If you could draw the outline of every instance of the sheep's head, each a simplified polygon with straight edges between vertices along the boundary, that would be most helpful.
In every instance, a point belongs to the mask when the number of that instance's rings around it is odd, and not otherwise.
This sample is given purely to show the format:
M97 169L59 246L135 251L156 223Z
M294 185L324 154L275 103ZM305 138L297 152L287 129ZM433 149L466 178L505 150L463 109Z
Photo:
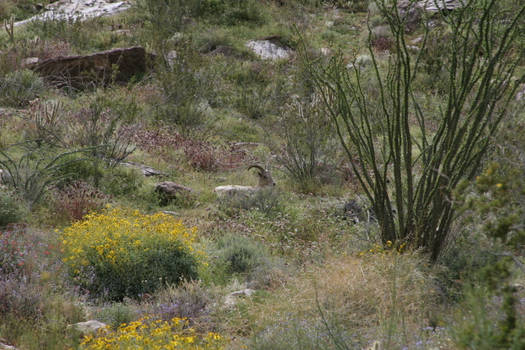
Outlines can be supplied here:
M253 165L248 168L248 170L253 168L257 169L257 174L259 178L259 182L258 187L276 186L275 185L275 183L269 171L265 169L258 165Z

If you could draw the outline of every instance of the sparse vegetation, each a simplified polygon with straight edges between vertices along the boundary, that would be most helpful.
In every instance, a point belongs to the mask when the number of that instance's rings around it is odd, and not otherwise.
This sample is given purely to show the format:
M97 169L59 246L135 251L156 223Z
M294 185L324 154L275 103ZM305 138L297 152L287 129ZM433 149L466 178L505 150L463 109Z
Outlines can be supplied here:
M461 6L439 11L411 8L417 1L385 0L124 0L82 0L77 12L103 5L123 11L98 17L37 20L22 25L15 23L64 3L32 0L0 0L0 293L0 343L20 350L105 349L362 349L387 350L424 349L522 349L525 345L525 239L525 164L524 54L525 5L519 0L468 0ZM75 55L94 62L78 69L83 81L77 85L73 68L58 84L38 65L59 64L53 58ZM107 62L95 52L142 45L146 57L120 58L109 75L96 73ZM101 327L100 332L89 334L82 327Z

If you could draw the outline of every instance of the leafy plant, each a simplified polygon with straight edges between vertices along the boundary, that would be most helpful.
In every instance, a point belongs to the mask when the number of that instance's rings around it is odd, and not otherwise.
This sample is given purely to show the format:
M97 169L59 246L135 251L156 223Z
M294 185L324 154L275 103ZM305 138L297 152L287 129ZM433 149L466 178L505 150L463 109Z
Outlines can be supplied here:
M415 248L422 248L429 253L433 261L437 259L448 236L455 214L453 192L460 182L474 177L502 119L506 116L509 104L520 82L525 81L525 75L515 80L516 67L525 53L516 49L516 39L522 29L521 19L525 11L524 4L511 15L501 8L496 0L470 0L440 20L450 33L444 59L447 72L447 87L438 108L434 109L435 118L430 118L423 108L424 95L415 90L415 80L421 72L421 51L414 57L407 46L405 32L406 18L399 13L396 1L377 0L376 4L389 25L394 37L394 53L387 63L385 73L369 41L369 50L372 61L371 79L362 68L348 70L341 56L333 58L329 65L316 71L316 84L339 135L340 140L350 160L357 156L360 163L350 163L377 216L383 244L390 240L399 244L406 241ZM424 50L430 28L427 24L422 46Z
M54 200L54 207L58 215L64 216L66 219L73 220L80 220L88 213L102 208L108 199L106 195L95 188L84 182L80 181L75 181L56 192L56 197Z
M167 283L178 284L184 279L193 279L197 277L198 253L196 253L194 245L196 238L195 230L188 229L179 221L168 215L160 213L151 215L144 215L137 211L121 209L110 209L100 214L89 214L81 221L75 223L63 231L62 242L65 252L64 261L75 281L94 295L112 300L121 300L125 297L138 297L154 291Z
M332 130L328 116L325 115L320 100L315 96L310 99L300 100L294 101L286 107L281 120L284 143L281 151L277 157L277 161L284 166L284 168L291 179L301 187L306 189L313 184L318 184L322 182L322 173L324 168L331 165L335 168L334 160L335 156L335 148L331 141Z
M218 253L219 259L223 264L226 264L227 268L230 273L250 273L263 263L266 258L266 252L260 245L255 242L244 237L240 237L231 235L227 235L219 240L217 244L219 249Z
M9 225L7 224L15 223L22 219L23 213L22 209L14 193L3 189L0 186L0 228Z
M0 104L12 107L24 107L28 105L30 101L38 97L44 91L44 82L37 74L29 70L21 70L19 71L11 72L3 77L0 77Z
M81 146L90 148L93 156L105 160L108 165L112 167L116 166L134 152L135 148L132 144L131 138L128 134L120 132L121 127L129 116L123 115L119 110L112 108L112 103L102 92L98 92L94 97L89 99L89 107L82 109L74 118L74 124L70 132L73 134L73 143Z
M30 208L42 198L42 196L49 187L67 178L69 174L64 174L62 170L68 163L76 161L68 157L83 151L71 151L58 153L49 149L35 148L26 144L12 146L9 150L0 150L0 165L8 174L5 181L7 185L14 189L28 204Z

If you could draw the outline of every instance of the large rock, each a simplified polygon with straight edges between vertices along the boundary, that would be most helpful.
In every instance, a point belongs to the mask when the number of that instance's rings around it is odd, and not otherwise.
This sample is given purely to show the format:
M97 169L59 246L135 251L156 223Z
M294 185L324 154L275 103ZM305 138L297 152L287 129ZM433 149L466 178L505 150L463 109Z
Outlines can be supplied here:
M253 40L246 43L246 47L250 48L256 55L265 60L271 60L286 59L291 56L292 50L284 46L280 42L279 37L273 36L260 40Z
M402 0L398 2L398 7L400 15L404 17L406 21L406 28L410 31L414 30L420 23L424 13L434 14L440 11L451 11L464 6L460 0L422 0L418 1L410 0Z
M124 82L129 80L133 76L145 72L147 68L149 60L153 57L148 55L143 47L137 46L126 48L119 48L87 55L71 56L61 56L35 62L26 66L43 76L47 81L54 85L59 87L70 86L77 88L83 88L95 84L104 84L114 80L118 82Z
M107 328L108 327L105 323L95 320L90 320L85 322L81 322L74 324L70 325L71 328L75 329L84 335L88 335L91 334L93 335Z
M17 26L23 25L34 21L63 20L72 21L112 15L126 10L131 7L131 2L127 0L122 1L106 0L59 0L47 6L46 7L44 12L25 20L13 23Z

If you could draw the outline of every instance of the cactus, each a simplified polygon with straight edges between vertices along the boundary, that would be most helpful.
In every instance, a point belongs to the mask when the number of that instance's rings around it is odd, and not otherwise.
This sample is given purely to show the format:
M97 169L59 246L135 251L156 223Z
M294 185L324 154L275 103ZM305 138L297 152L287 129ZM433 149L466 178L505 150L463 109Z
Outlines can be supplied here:
M6 18L4 21L4 26L7 33L9 37L11 43L13 44L15 43L14 30L14 16L10 16L12 17L8 20Z

